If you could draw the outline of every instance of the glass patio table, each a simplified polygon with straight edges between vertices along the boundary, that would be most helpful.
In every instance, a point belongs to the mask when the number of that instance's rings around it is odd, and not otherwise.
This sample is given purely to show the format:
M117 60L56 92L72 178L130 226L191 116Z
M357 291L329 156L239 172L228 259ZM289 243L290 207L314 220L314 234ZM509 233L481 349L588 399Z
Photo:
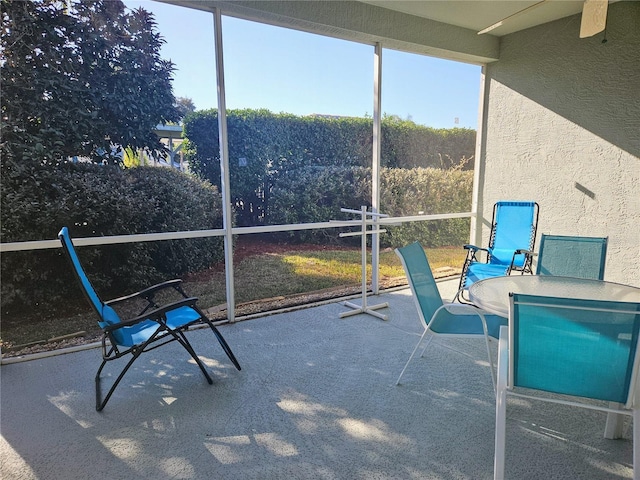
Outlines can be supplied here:
M490 313L505 317L509 315L509 293L516 293L555 297L629 302L640 302L640 288L632 286L605 281L547 275L510 275L512 276L494 277L476 282L469 287L469 299L478 307Z
M640 303L640 288L632 286L605 281L546 275L513 275L511 276L495 277L479 281L471 285L469 289L469 298L478 307L490 313L505 317L509 317L509 293L516 293L555 297L586 299ZM623 415L607 414L604 437L609 439L620 438L623 432ZM611 408L621 408L620 404L611 404Z

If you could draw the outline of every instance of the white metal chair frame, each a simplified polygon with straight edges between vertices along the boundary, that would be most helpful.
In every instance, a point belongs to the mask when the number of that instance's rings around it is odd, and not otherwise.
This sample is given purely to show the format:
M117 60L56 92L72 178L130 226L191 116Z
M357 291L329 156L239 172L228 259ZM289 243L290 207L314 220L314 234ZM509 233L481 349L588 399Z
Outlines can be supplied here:
M560 399L525 394L514 391L513 368L514 359L508 345L513 343L513 328L501 326L498 345L497 380L495 443L494 470L494 480L503 480L505 471L506 417L507 396L511 396L596 410L619 415L628 415L633 417L633 480L640 480L640 471L638 467L640 460L640 407L636 402L640 397L638 378L638 371L640 367L640 337L635 347L635 354L627 400L622 409L607 407ZM600 311L604 313L621 313L638 315L639 311L627 311L577 307L576 309L583 310ZM509 326L513 325L512 315L514 299L510 295L510 311ZM559 309L558 305L546 305L540 305Z
M477 338L479 335L471 334L454 334L436 333L430 329L431 322L436 319L441 310L446 310L457 315L478 316L482 323L486 345L491 371L492 384L495 392L496 388L496 363L491 352L491 344L497 340L488 335L485 316L482 311L477 308L470 305L452 303L444 305L436 310L433 315L428 324L426 324L424 317L420 308L418 308L418 312L423 325L426 325L424 331L401 372L395 384L399 385L403 374L427 335L430 335L422 350L420 357L422 358L431 340L436 336L447 338ZM464 313L454 313L454 310L464 311ZM415 299L415 294L412 287L412 293Z
M399 385L402 377L412 359L426 337L430 335L422 350L420 357L423 357L427 347L431 341L435 336L455 338L477 338L478 334L451 334L434 332L431 327L443 310L445 310L455 315L476 316L481 320L491 371L492 384L495 392L496 388L496 369L495 364L491 350L491 342L498 341L488 334L487 324L484 312L475 306L468 304L452 303L444 304L435 311L427 323L424 316L414 284L406 264L405 259L397 249L396 253L401 260L404 271L407 272L407 278L421 323L424 327L424 331L401 372L395 384Z

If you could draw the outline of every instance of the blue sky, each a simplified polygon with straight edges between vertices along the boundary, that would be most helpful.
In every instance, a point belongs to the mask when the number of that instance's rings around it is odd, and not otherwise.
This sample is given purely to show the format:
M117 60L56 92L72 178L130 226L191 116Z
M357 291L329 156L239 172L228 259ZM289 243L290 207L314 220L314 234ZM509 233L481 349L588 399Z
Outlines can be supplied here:
M373 115L373 46L295 31L223 16L223 36L227 108L266 108L276 113L285 112L299 115L318 114L354 116ZM476 129L480 79L480 66L383 49L382 110L385 114L394 115L436 128L468 127ZM160 32L166 41L161 54L175 64L174 96L191 98L199 110L217 107L213 29L213 17L210 13L144 0L124 0L125 5L131 8L141 6L153 13Z

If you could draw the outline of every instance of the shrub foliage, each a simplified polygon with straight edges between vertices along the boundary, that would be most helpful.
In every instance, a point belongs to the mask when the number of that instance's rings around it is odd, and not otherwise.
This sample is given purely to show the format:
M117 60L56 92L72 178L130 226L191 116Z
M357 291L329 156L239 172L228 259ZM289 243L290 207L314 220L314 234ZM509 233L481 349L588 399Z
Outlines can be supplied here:
M23 171L27 174L11 176L3 174L0 216L2 242L54 239L62 226L68 226L73 237L120 235L222 228L221 201L217 189L208 183L170 169L151 167L128 169L90 164L65 164L55 168L44 166L30 166ZM206 268L223 258L222 243L218 238L118 244L98 247L79 247L78 253L96 289L106 296L114 296L147 286L152 282L164 280ZM84 302L62 249L41 251L13 252L2 254L2 313L51 307L62 299L76 298Z
M326 168L306 167L288 173L275 182L271 196L273 208L270 217L276 224L325 222L330 219L341 220L355 217L340 212L341 208L359 209L371 205L371 169L362 167L332 167ZM457 170L444 170L429 168L400 169L396 168L382 168L380 174L381 203L380 211L393 217L470 211L473 176L472 172ZM438 221L407 223L400 226L385 227L388 232L380 237L382 247L395 247L419 240L427 247L459 245L467 242L470 228L468 219L451 219ZM287 231L287 237L294 241L337 241L337 233L331 230L319 231Z
M371 167L372 149L372 120L365 118L329 118L313 116L303 117L286 114L274 114L266 110L230 110L228 114L229 171L233 205L236 210L238 225L278 224L288 213L278 212L272 196L274 188L280 188L297 175L307 175L319 166L329 169L351 167ZM426 168L447 169L458 164L462 170L473 170L475 131L468 129L434 129L388 116L382 123L382 141L381 166L389 168ZM184 150L192 172L220 187L220 172L217 109L194 113L185 119L184 132L186 139ZM302 201L297 201L300 208L307 208Z
M2 185L0 211L2 243L54 239L61 226L69 226L73 237L104 236L222 228L222 207L219 192L220 175L217 110L187 114L184 127L186 154L194 176L163 168L145 167L125 169L111 165L34 162L26 162L18 168L0 168ZM302 117L259 110L229 111L228 123L232 201L236 217L230 221L242 225L314 223L354 217L340 213L342 207L354 209L371 205L371 119ZM381 212L394 216L470 211L473 173L470 169L475 131L459 129L438 131L389 117L383 124L381 184ZM119 295L166 279L206 269L223 258L222 241L218 238L147 242L79 248L79 255L98 291L106 297ZM2 313L32 312L45 308L51 314L53 305L68 307L68 298L83 300L61 249L6 253L2 257ZM381 237L382 246L398 246L418 239L427 247L458 245L468 240L469 219L434 222L419 222L386 228L389 232ZM292 241L338 242L337 230L314 231L302 230L274 235ZM357 236L344 241L359 242Z

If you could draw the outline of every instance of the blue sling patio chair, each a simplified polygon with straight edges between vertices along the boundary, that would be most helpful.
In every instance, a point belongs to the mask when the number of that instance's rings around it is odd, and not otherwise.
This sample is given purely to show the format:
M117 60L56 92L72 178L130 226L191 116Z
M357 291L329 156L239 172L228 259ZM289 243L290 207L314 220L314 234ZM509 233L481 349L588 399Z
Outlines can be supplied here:
M197 325L204 325L210 328L230 360L237 369L241 370L240 365L223 337L203 311L197 307L197 298L187 296L181 287L181 279L170 280L129 295L105 302L102 301L88 279L80 263L67 227L63 227L58 235L82 290L98 317L98 323L102 330L102 354L103 360L96 374L96 410L101 411L128 370L140 355L166 344L175 341L182 345L199 367L209 384L213 382L203 363L197 355L185 335L188 329ZM100 382L100 375L107 362L121 358L128 355L132 355L103 399ZM117 304L135 299L142 300L146 305L137 317L122 320L112 306ZM181 299L162 306L156 303L156 294L170 289L178 293Z
M528 201L499 201L494 205L492 222L489 243L487 248L483 248L469 244L463 246L467 254L462 270L458 292L456 296L457 301L466 302L470 301L465 295L468 289L474 282L488 278L507 275L514 271L531 272L531 266L532 256L526 254L533 251L535 243L539 211L539 207L536 202Z
M398 385L406 369L424 340L428 337L422 354L434 336L476 338L481 337L485 339L491 371L492 382L495 390L495 368L490 343L498 338L500 325L506 325L506 319L495 315L487 314L474 306L456 303L445 304L440 294L423 248L417 241L407 246L395 250L401 261L416 305L419 318L425 330L402 370L395 385Z
M608 237L587 237L550 235L542 234L539 249L536 268L536 275L551 275L573 277L598 280L603 280L604 276Z
M640 459L640 416L637 379L639 362L638 347L640 324L640 303L537 296L512 293L510 299L509 326L501 328L499 341L495 439L494 480L505 479L506 415L507 397L511 396L597 410L617 415L633 415L633 449L634 479L640 478L640 470L637 466ZM607 401L625 404L622 410L609 407Z

